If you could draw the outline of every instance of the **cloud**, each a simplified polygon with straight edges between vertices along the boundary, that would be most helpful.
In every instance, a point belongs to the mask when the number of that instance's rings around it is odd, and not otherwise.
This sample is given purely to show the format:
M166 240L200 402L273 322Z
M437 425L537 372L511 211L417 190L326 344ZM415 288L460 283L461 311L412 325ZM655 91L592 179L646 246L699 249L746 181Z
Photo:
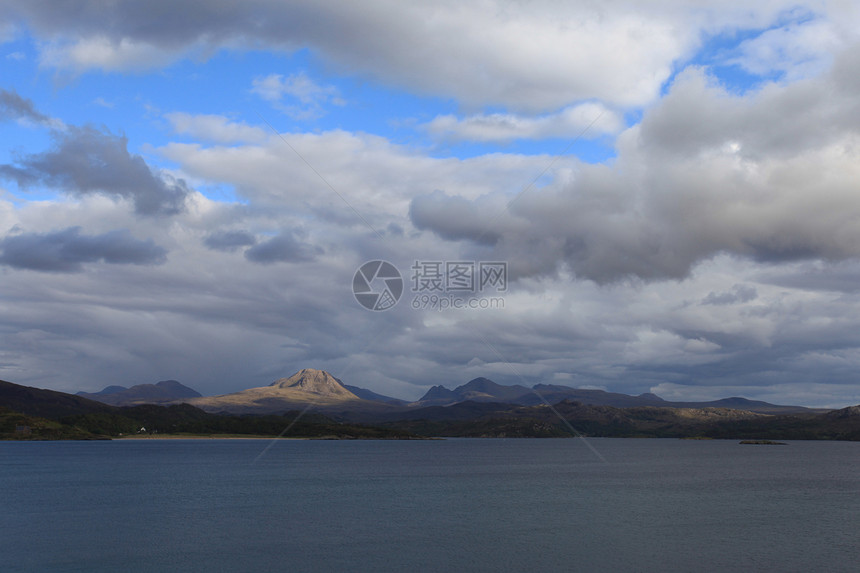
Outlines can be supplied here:
M313 119L324 115L324 104L343 105L344 101L340 98L337 88L333 86L321 86L308 77L304 71L286 77L276 74L255 78L251 92L274 104L276 108L296 119ZM297 101L299 105L283 103L284 98L290 100Z
M598 104L582 104L569 107L557 113L534 117L528 117L508 113L480 114L470 116L460 119L453 115L444 115L438 116L421 127L435 137L457 140L503 142L520 139L543 139L557 137L571 138L581 134L586 140L603 134L619 132L623 125L622 119L614 112Z
M726 305L738 303L745 303L756 299L758 295L757 291L754 287L747 285L735 285L731 292L725 292L717 293L712 291L703 299L702 304L707 305Z
M499 237L498 231L492 227L492 221L488 221L483 214L488 211L461 197L447 195L437 190L430 194L418 196L411 201L409 214L413 225L419 229L430 229L442 238L453 241L462 240L468 240L489 245L495 243Z
M212 250L231 252L235 251L242 247L251 246L255 245L257 241L256 237L252 234L246 231L224 231L212 233L207 236L203 243Z
M0 164L0 175L16 181L19 186L26 188L36 185L44 185L77 196L84 196L95 193L133 201L136 212L145 215L173 215L183 210L186 197L190 192L184 181L163 173L153 172L141 156L129 153L127 147L128 139L91 126L73 127L53 133L54 146L52 150L20 157L16 165Z
M0 241L0 264L14 268L48 272L73 273L82 271L85 263L103 262L107 264L156 265L163 264L166 260L167 251L150 240L143 241L136 239L126 230L113 231L99 235L82 235L80 227L72 227L64 230L50 233L27 233L8 236Z
M195 115L182 112L174 112L164 115L170 121L174 131L179 134L188 135L197 139L209 142L222 143L249 142L259 142L265 140L266 132L258 127L250 126L242 122L231 121L226 117L218 115Z
M49 43L43 47L39 61L46 66L60 68L69 68L77 72L92 68L96 68L108 71L118 71L150 68L169 63L172 58L170 52L147 42L127 37L118 38L98 33L91 36L80 38L70 42L64 41Z
M249 261L261 264L271 264L281 262L287 262L291 263L312 261L324 252L320 247L305 243L296 238L295 234L290 232L284 232L266 241L258 243L245 251L245 256Z
M32 101L21 96L14 90L10 90L0 89L0 121L22 119L31 121L38 124L51 125L52 119L38 111Z
M618 136L618 158L612 165L583 165L565 180L524 194L500 217L480 206L481 201L425 194L412 199L412 224L450 240L471 240L491 233L498 237L493 253L496 258L508 258L524 274L553 274L566 265L579 277L607 283L634 277L647 280L682 279L696 264L724 252L766 263L813 259L842 260L860 257L860 200L855 191L860 175L860 157L855 143L860 133L860 112L854 91L841 87L856 57L844 53L828 76L787 85L769 85L747 97L733 96L709 80L703 70L691 69L681 73L662 102L647 112L640 123Z
M78 73L93 69L114 70L153 68L184 57L205 57L221 49L266 49L291 52L308 46L333 68L428 94L454 98L469 105L498 105L531 113L558 109L573 102L597 99L621 107L644 105L658 98L663 83L672 76L674 63L690 57L705 36L736 28L765 29L796 4L788 0L751 5L743 1L698 2L695 7L667 0L617 2L611 10L598 4L539 1L520 4L500 1L478 2L407 3L388 0L375 0L347 6L336 0L303 0L285 3L251 0L237 4L228 0L194 1L178 11L166 0L136 4L71 2L57 8L53 3L13 0L2 9L5 19L22 22L39 40L41 64ZM838 16L838 6L827 8Z
M204 61L221 50L249 51L231 80L247 87L270 72L269 101L301 111L331 104L330 80L291 74L306 55L318 70L348 78L338 85L374 100L389 87L406 106L382 110L392 115L430 105L430 115L399 119L398 144L377 135L339 130L282 134L301 158L279 138L229 115L156 112L180 135L175 142L149 141L180 176L235 190L236 202L206 198L147 165L119 137L95 128L97 146L77 128L55 136L55 147L4 166L5 174L30 185L53 185L69 194L46 201L0 200L0 229L27 229L0 240L3 265L0 378L72 391L176 378L208 394L263 385L303 367L325 368L350 383L414 400L432 384L456 385L480 375L505 383L553 381L637 394L655 388L680 399L731 394L812 405L858 403L856 374L860 361L860 268L857 194L860 51L850 43L860 28L842 3L819 3L809 24L784 16L790 2L636 0L607 3L512 2L264 1L188 0L180 11L171 2L47 2L10 0L0 3L0 18L26 29L45 74L145 70L190 57L201 77L225 70L223 57L208 67ZM362 262L389 259L408 277L412 261L507 260L511 279L503 310L423 312L410 305L411 291L388 313L367 313L353 298L350 281ZM616 157L602 165L586 165L573 156L491 153L465 158L432 156L402 130L424 124L420 136L490 142L576 136L592 118L589 109L608 110L587 134L616 134ZM722 89L705 68L682 71L690 60L714 62L698 46L739 42L738 29L749 41L723 55L760 79L741 96ZM79 93L80 81L58 88L64 102L91 102L96 95ZM172 217L140 217L143 196ZM110 73L103 78L125 94L128 74ZM272 58L298 50L304 53L272 71ZM217 99L196 99L209 113L222 113ZM177 78L184 65L159 71ZM109 256L108 248L128 243L129 248ZM637 122L627 129L605 120ZM369 232L363 217L385 237ZM158 245L132 237L156 237ZM53 272L21 272L37 266Z
M832 56L844 43L844 39L839 36L838 23L829 21L820 17L810 17L806 13L806 18L799 22L790 22L783 26L770 29L755 37L744 41L737 47L738 56L728 59L727 63L737 64L750 73L767 77L776 74L783 74L786 80L791 81L815 75L826 69L831 62Z
M384 138L368 134L334 130L320 133L286 133L281 136L294 148L289 147L278 137L272 137L258 145L218 146L172 143L157 150L162 157L179 165L189 176L232 186L241 197L256 207L293 217L300 213L336 223L335 237L346 227L367 229L362 220L307 165L312 165L372 226L381 231L393 222L405 229L409 224L408 214L412 197L431 193L443 184L445 194L471 199L503 190L519 191L547 166L553 158L545 155L495 154L467 159L428 157L405 145L397 145ZM574 157L562 157L553 166L564 172L577 162ZM493 204L485 206L497 214L504 210L505 200L494 196Z

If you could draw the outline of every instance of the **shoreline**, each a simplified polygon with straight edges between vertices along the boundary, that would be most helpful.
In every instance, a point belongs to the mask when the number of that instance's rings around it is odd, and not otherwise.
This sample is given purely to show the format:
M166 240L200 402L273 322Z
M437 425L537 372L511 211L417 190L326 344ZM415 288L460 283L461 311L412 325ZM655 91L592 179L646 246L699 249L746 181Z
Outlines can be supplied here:
M129 440L166 440L189 439L217 439L221 440L225 439L236 440L270 440L274 439L283 440L299 440L316 439L305 437L285 437L258 435L213 434L209 435L199 434L159 434L157 435L139 435L111 436L110 439L118 441ZM339 439L337 438L325 438L328 439Z
M378 440L387 441L415 441L445 439L433 437L384 438L368 437L342 437L334 435L320 436L281 436L222 434L176 434L136 435L112 436L108 439L117 441L128 440L176 440L181 439L204 440L208 439L213 440L293 440L352 441Z

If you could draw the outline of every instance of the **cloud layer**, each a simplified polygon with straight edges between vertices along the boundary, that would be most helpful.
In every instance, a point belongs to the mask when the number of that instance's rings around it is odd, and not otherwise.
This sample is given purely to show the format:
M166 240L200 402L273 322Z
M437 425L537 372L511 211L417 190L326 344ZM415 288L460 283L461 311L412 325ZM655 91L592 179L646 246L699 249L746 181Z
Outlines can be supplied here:
M474 200L430 194L412 199L411 218L416 227L432 230L442 238L495 242L494 256L524 261L517 267L525 274L552 274L563 263L579 277L606 283L633 277L650 280L686 278L695 264L725 252L767 263L813 259L844 260L860 256L860 199L856 192L860 161L855 146L860 134L860 108L845 83L856 71L855 56L845 53L825 78L783 86L771 84L752 96L736 97L711 82L702 70L690 69L678 77L665 98L636 125L619 136L618 157L614 165L582 166L575 175L519 197L504 216L494 219L491 210L480 208L485 199Z
M711 399L730 395L819 406L859 403L855 372L860 365L860 146L860 17L850 3L648 2L581 3L535 2L292 2L192 0L183 3L11 1L0 6L0 19L14 25L1 39L27 58L4 60L17 87L0 85L0 128L11 145L1 162L0 215L0 378L74 392L174 378L209 395L262 385L304 367L324 368L350 383L404 398L417 398L432 384L455 386L480 375L505 383L558 383L634 393L653 391L668 399ZM396 265L408 286L415 261L505 261L510 281L502 309L416 310L413 290L388 312L368 312L356 302L350 286L360 265L380 258ZM613 151L597 163L580 149L596 140Z
M154 244L152 240L140 241L131 236L128 231L123 230L92 236L82 235L80 228L75 227L51 233L25 233L5 237L0 243L0 264L15 268L49 272L82 272L84 263L103 262L109 264L125 264L146 265L163 264L166 260L166 250Z
M255 0L238 4L224 0L188 0L178 12L168 0L157 0L146 4L71 2L59 7L50 2L15 0L4 6L5 19L29 27L46 41L40 54L44 65L81 72L89 69L124 70L156 67L185 56L206 54L221 48L293 50L309 44L340 69L367 73L382 80L432 94L451 96L470 105L496 104L527 111L555 110L574 101L594 98L620 106L634 106L653 101L671 74L673 62L692 56L702 33L767 26L782 13L790 15L796 3L777 1L751 7L748 2L699 2L695 9L667 0L616 2L610 9L582 3L568 4L546 1L526 3L496 2L415 4L380 0L349 6L335 0L277 3ZM765 65L774 58L765 46L790 45L766 38L748 47L744 61L748 66ZM807 24L796 29L811 37L826 36L831 43L841 44L840 29L830 22L818 35L805 32L815 23L804 13ZM809 62L830 46L825 43L797 56ZM787 53L779 60L784 67L795 61ZM841 14L843 25L850 28L851 14ZM170 11L169 20L160 16Z
M0 89L0 121L22 119L31 121L37 123L50 123L50 118L37 111L32 101L22 97L15 90L10 90Z

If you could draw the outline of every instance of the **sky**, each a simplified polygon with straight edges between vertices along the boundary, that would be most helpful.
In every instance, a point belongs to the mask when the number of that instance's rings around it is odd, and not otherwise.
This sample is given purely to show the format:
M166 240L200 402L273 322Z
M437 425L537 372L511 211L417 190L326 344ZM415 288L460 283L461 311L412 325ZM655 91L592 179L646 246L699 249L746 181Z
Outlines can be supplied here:
M70 393L175 379L209 396L265 385L304 368L325 369L346 383L412 401L436 384L453 388L481 375L503 384L556 384L634 394L652 392L668 400L707 400L733 396L820 408L860 404L860 7L853 1L526 1L468 0L426 2L298 0L4 1L0 12L0 379Z

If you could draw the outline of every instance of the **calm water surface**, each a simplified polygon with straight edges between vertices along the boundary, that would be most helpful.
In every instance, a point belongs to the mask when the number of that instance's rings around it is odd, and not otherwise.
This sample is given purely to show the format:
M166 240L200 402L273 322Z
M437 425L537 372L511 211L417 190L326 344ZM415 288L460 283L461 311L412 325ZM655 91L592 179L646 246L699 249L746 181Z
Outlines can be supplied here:
M253 440L154 440L98 442L0 442L0 571L324 571L857 571L860 545L860 442L792 442L787 446L749 446L730 441L592 439L589 443L607 460L603 462L578 439L456 440L436 441L279 441L266 451L269 442Z

